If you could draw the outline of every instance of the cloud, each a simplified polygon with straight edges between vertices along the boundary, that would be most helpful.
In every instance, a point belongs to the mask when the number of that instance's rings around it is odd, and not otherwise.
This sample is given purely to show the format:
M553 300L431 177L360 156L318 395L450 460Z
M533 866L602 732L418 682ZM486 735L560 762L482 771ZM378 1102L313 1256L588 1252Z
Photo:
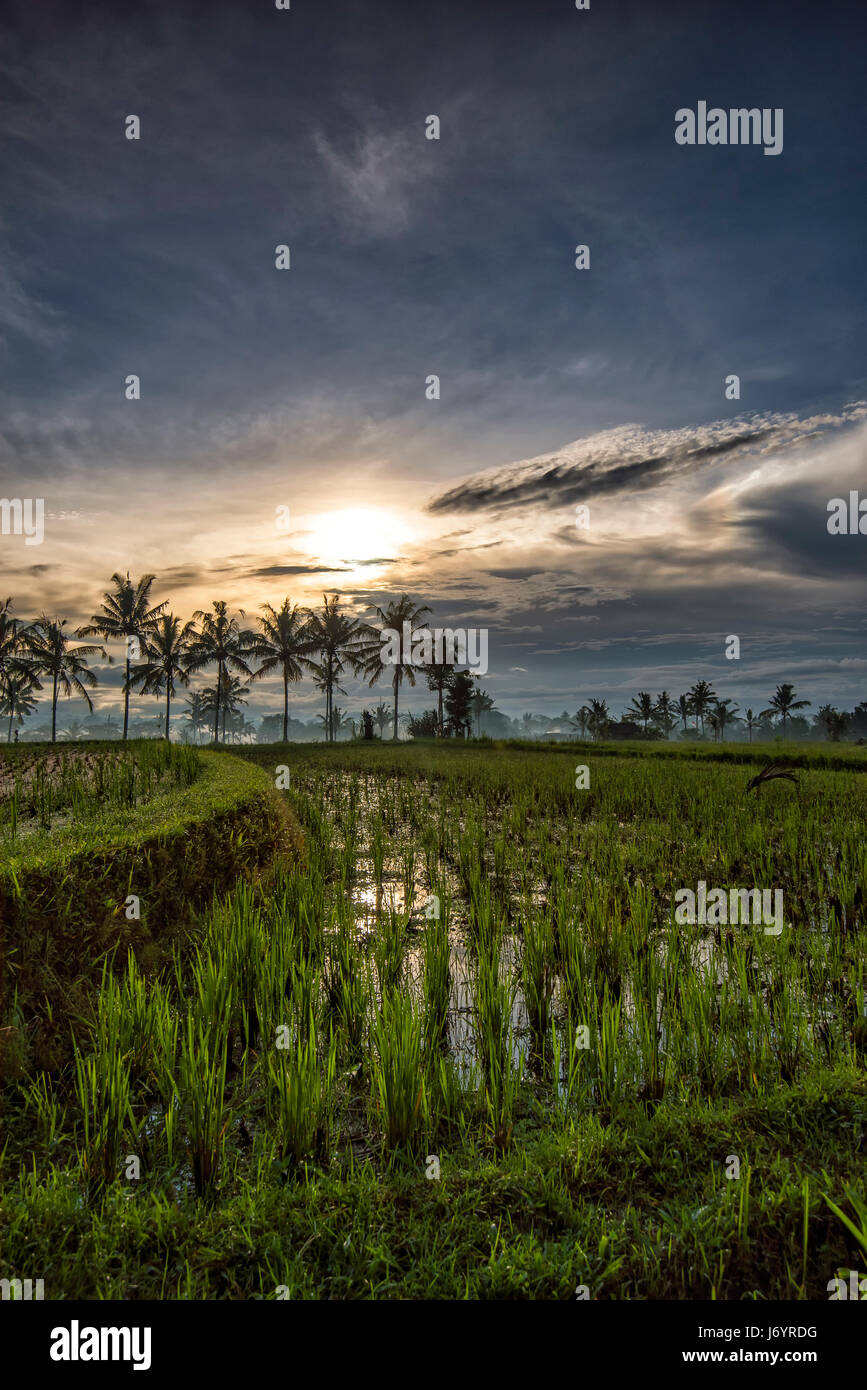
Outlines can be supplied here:
M413 194L420 188L430 188L431 170L423 155L426 143L420 129L414 139L405 132L390 133L367 131L347 151L341 151L320 132L314 134L314 144L333 183L342 212L355 229L377 236L396 236L408 230L415 211Z
M527 505L564 506L608 494L627 493L658 487L697 472L702 466L725 457L732 459L795 449L822 432L854 423L867 415L867 408L860 402L847 407L839 414L802 418L795 414L772 413L670 430L648 431L634 424L618 427L563 446L559 450L472 477L434 498L426 509L433 514L457 511L501 511Z

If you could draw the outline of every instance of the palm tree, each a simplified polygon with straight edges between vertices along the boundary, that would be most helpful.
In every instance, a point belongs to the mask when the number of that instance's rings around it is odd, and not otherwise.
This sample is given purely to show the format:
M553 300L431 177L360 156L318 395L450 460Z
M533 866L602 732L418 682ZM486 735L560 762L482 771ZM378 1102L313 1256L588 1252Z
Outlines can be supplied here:
M591 698L590 705L589 727L596 741L601 739L607 731L610 723L610 713L606 702Z
M567 723L581 733L582 738L586 738L587 733L590 726L592 711L587 705L583 705L576 713L574 719L570 718Z
M0 693L2 693L7 674L10 670L19 668L22 660L26 660L24 640L26 630L21 622L11 616L12 598L7 598L0 606Z
M202 625L200 631L190 645L186 660L187 673L201 669L213 663L217 663L217 678L214 688L214 743L219 742L221 705L225 679L231 671L249 678L253 675L246 659L253 654L257 638L253 632L241 628L236 618L229 616L227 602L220 600L212 602L212 611L197 610L192 617Z
M131 639L138 639L144 645L148 635L153 629L159 616L167 605L167 601L150 607L150 591L156 576L146 573L135 585L127 572L125 578L118 573L112 574L113 591L105 591L100 607L101 612L93 616L89 624L79 630L78 636L98 635L108 641L123 640L126 645L124 690L124 721L122 738L126 740L128 731L131 657Z
M187 718L190 722L194 736L194 741L198 742L198 731L207 724L207 712L201 691L194 691L189 699L185 702L187 709L183 717Z
M315 664L308 658L316 647L310 632L308 615L297 606L293 606L287 596L277 612L271 604L262 605L262 616L256 619L262 634L256 638L253 654L264 661L252 679L259 679L279 669L282 677L284 691L283 742L288 741L288 699L289 685L302 679L303 669L311 670Z
M724 742L725 734L725 728L728 723L739 722L737 712L740 707L729 698L716 701L713 710L713 726L719 733L720 737Z
M214 713L221 721L222 742L225 742L225 734L228 720L231 733L234 722L237 727L237 717L240 713L240 707L248 702L241 693L246 689L245 684L236 677L225 671L219 683L214 686L204 688L202 692L203 706L208 713Z
M428 688L437 693L438 699L437 711L438 715L438 737L444 737L444 693L447 688L454 668L447 663L439 663L433 662L425 667L425 672Z
M90 632L90 628L80 628L69 634L65 632L66 620L52 619L43 614L29 629L27 635L27 651L32 660L37 673L50 676L52 681L52 710L51 741L56 743L56 713L58 696L61 691L68 698L74 693L85 699L90 711L94 708L85 686L95 687L98 677L88 668L87 659L96 653L105 658L105 649L101 645L89 644L71 648L69 644L71 636L79 639Z
M494 700L485 692L478 688L474 692L470 699L470 708L472 713L476 719L476 736L480 737L480 722L482 714L494 708Z
M694 684L688 693L692 711L701 720L701 730L704 735L705 713L716 699L716 694L707 681L701 680Z
M677 707L667 691L663 690L658 696L654 709L654 718L668 737L677 720Z
M321 661L311 666L316 684L326 694L326 711L324 723L327 741L334 741L334 725L332 714L334 689L342 692L339 679L348 664L355 673L362 665L362 647L370 642L371 632L366 625L341 610L341 596L335 593L331 597L323 595L324 603L322 611L309 614L309 621L312 649L320 653Z
M24 718L32 714L37 707L38 702L34 697L34 691L43 689L31 665L24 660L5 662L5 670L0 687L0 716L9 718L7 738L7 743L12 741L13 719L20 726L24 723Z
M634 699L631 706L626 711L626 715L642 722L645 735L649 722L654 718L654 703L651 693L642 690Z
M787 720L792 711L809 707L811 702L807 700L794 700L794 687L788 683L784 683L777 686L775 693L770 702L769 708L762 712L760 718L780 716L782 720L783 735L785 739L787 728Z
M462 670L454 670L445 695L445 703L448 719L447 728L459 736L467 736L471 728L471 718L470 703L474 694L473 682L469 672Z
M387 726L391 718L391 713L386 703L380 702L377 706L373 714L373 719L377 726L379 731L380 738L383 737L384 730Z
M79 741L89 736L88 731L84 724L77 718L73 718L67 721L65 728L60 731L59 737L69 741Z
M743 721L748 731L748 736L749 742L751 745L753 729L758 726L759 720L754 714L753 709L748 709L745 714Z
M695 712L690 698L688 694L681 694L678 699L677 704L678 713L682 721L683 733L688 732L688 720Z
M175 679L185 686L190 685L186 664L190 646L198 634L193 621L181 626L181 619L171 614L162 614L148 637L146 647L146 661L132 668L128 678L131 686L141 685L142 693L162 694L165 690L166 701L164 738L169 742L171 701L176 693Z
M414 601L405 593L399 600L390 602L384 609L377 606L372 609L374 617L387 629L397 634L397 654L395 660L386 664L383 660L381 633L372 632L365 646L361 667L371 686L379 680L390 665L392 671L393 707L393 740L398 739L399 689L405 676L414 687L416 667L412 663L411 650L405 649L403 627L404 623L409 625L410 634L423 615L431 611L428 606L415 606Z

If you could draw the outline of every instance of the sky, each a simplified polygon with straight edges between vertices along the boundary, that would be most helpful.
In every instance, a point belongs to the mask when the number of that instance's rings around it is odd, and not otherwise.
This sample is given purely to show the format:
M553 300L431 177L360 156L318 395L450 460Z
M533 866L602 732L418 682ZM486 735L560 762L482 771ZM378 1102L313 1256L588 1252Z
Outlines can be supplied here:
M800 697L848 708L867 697L864 596L867 537L828 534L828 501L867 488L867 324L865 320L864 7L596 0L583 12L566 0L412 5L381 0L293 0L288 11L262 4L10 2L0 32L0 497L45 499L44 542L0 534L0 588L22 618L45 611L81 624L92 616L113 572L155 573L154 597L185 618L219 598L252 616L264 602L314 605L336 591L358 615L405 592L432 608L431 624L488 629L489 668L482 683L504 713L573 711L594 696L621 710L639 689L680 693L701 677L745 707L764 707L778 682L791 681ZM676 143L676 111L707 107L783 110L783 147ZM98 665L97 709L117 706L119 668ZM312 719L323 699L308 680L292 694L292 713ZM260 713L282 705L278 681L262 681L253 700ZM343 704L353 710L387 695L353 683ZM140 140L125 138L129 114L140 118ZM140 378L140 400L125 398L129 375ZM729 636L740 637L740 659L725 658ZM576 246L589 246L589 267L576 269ZM409 693L409 708L431 703L424 689ZM276 268L277 246L289 246L289 269Z

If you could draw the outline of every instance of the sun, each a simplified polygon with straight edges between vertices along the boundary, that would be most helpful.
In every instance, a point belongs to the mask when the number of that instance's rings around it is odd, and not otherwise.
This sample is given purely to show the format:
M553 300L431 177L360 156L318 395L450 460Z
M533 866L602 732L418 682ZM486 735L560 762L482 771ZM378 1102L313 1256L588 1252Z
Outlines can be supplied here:
M391 511L379 508L353 508L319 514L313 518L308 544L311 553L323 562L349 564L354 561L367 562L379 558L396 558L401 546L411 539L411 529Z

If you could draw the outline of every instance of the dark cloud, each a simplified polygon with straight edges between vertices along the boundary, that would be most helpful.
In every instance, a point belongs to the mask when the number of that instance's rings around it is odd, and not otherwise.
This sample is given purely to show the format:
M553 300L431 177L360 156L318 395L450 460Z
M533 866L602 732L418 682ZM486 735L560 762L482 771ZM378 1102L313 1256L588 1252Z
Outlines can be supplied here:
M625 426L574 442L552 454L528 460L466 480L430 501L426 510L434 514L455 511L504 511L520 506L561 507L616 493L632 493L664 485L727 457L761 456L771 449L782 452L799 448L821 431L849 425L861 417L855 405L835 415L802 418L795 414L752 417L672 430L647 431Z
M541 567L525 566L517 566L498 569L490 569L486 571L488 575L509 580L523 580L545 572Z

